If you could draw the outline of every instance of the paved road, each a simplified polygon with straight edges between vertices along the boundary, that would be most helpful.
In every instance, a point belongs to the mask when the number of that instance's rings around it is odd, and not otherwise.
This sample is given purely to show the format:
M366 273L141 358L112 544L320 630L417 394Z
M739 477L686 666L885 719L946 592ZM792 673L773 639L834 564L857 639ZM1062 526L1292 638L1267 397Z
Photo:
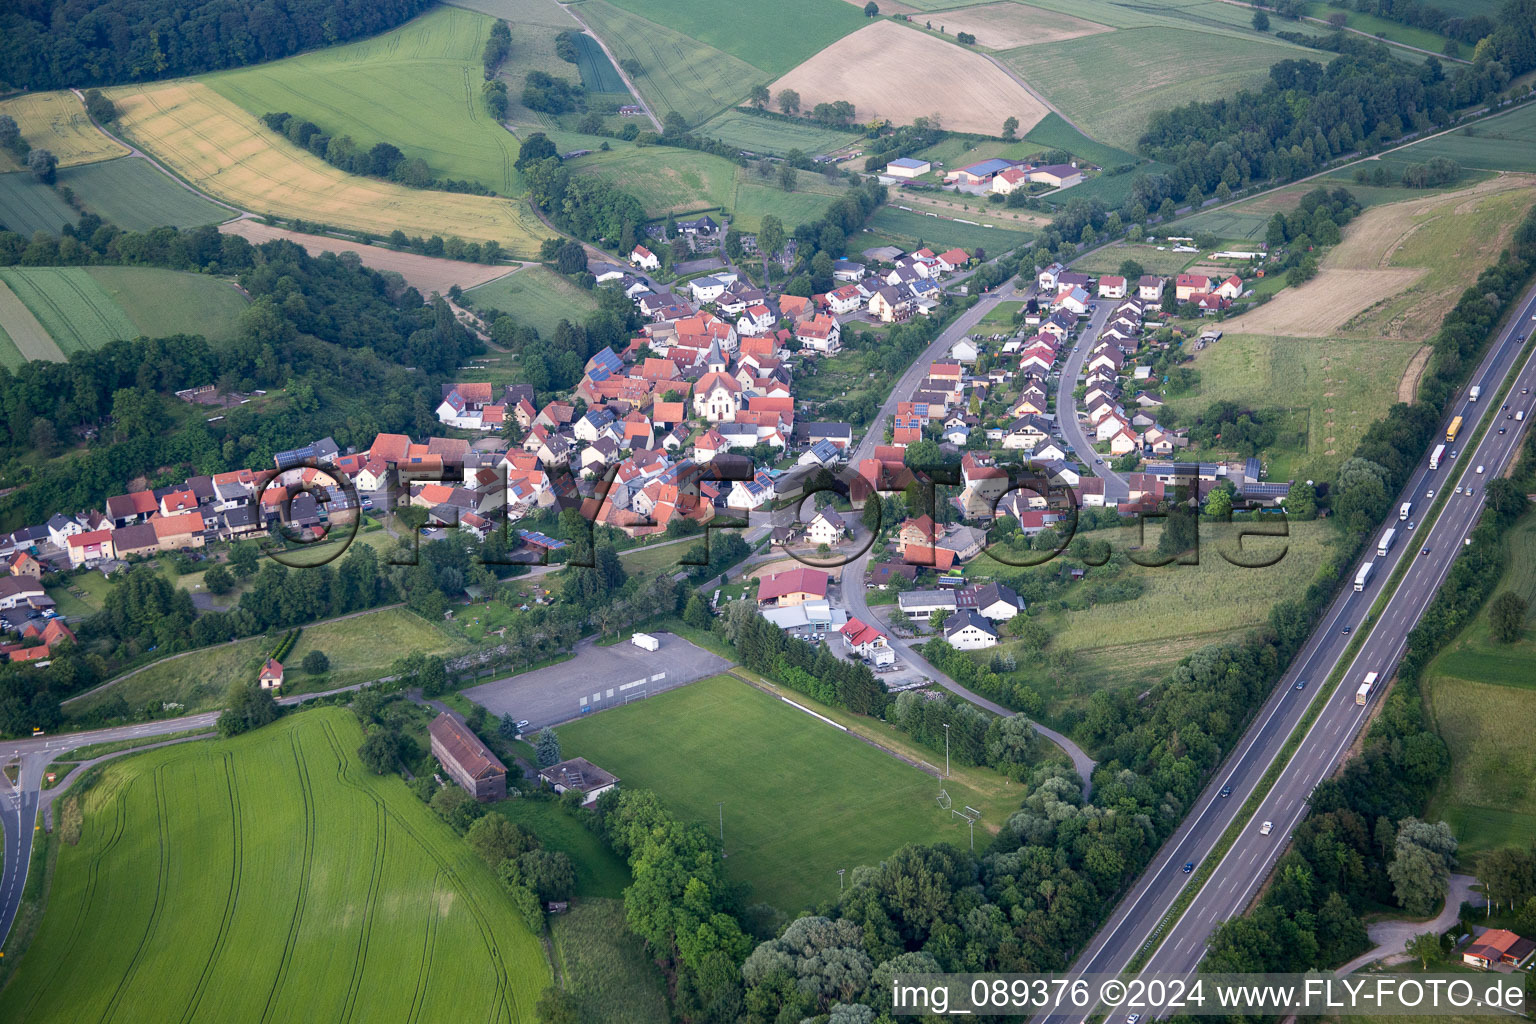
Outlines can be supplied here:
M1058 428L1066 443L1093 474L1104 479L1105 505L1117 504L1129 496L1129 484L1125 477L1110 469L1107 463L1097 463L1098 456L1092 446L1092 440L1079 419L1074 390L1085 363L1116 302L1111 300L1099 300L1091 313L1085 339L1075 344L1068 352L1062 366L1058 384L1056 408Z
M1405 947L1410 938L1428 932L1442 933L1451 927L1458 919L1461 904L1466 900L1482 906L1482 897L1471 888L1478 882L1473 875L1453 874L1449 878L1448 893L1440 913L1431 919L1418 921L1393 919L1373 922L1368 927L1369 937L1375 945L1372 949L1335 970L1335 976L1344 976L1376 961L1389 959L1393 962L1407 958Z
M1518 311L1470 378L1483 389L1484 401L1473 403L1460 392L1446 415L1465 417L1461 444L1491 412L1495 419L1479 447L1430 471L1427 451L1392 508L1411 500L1410 519L1417 520L1431 505L1425 494L1467 482L1475 487L1474 495L1452 495L1431 531L1407 531L1395 513L1386 525L1405 535L1383 559L1372 550L1363 557L1376 563L1375 575L1361 593L1346 585L1230 757L1216 773L1191 812L1073 965L1073 972L1120 972L1148 941L1187 882L1180 865L1200 862L1210 853L1304 715L1316 687L1340 664L1351 638L1341 630L1359 627L1397 564L1408 559L1406 575L1320 715L1251 820L1185 912L1171 925L1144 970L1182 973L1193 970L1203 956L1210 935L1219 923L1242 913L1284 849L1290 834L1306 813L1309 793L1334 769L1380 699L1380 689L1363 708L1356 703L1356 690L1367 671L1389 679L1417 622L1449 570L1483 507L1486 483L1511 465L1536 403L1536 357L1516 367L1521 345L1517 337L1536 327L1536 287L1519 300ZM1518 369L1507 411L1492 405L1493 392ZM1271 836L1260 836L1258 826L1265 819L1275 823ZM1517 408L1527 410L1524 424L1509 419ZM1232 785L1231 799L1222 799L1217 792L1224 785Z

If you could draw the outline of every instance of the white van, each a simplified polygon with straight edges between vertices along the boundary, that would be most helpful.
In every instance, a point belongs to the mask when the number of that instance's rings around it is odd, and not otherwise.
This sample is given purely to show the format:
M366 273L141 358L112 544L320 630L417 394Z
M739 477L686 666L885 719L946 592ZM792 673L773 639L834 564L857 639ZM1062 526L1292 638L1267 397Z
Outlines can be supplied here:
M1523 421L1524 415L1524 410L1516 411L1515 417L1516 421Z
M1476 468L1476 472L1478 475L1482 475L1484 471L1484 466L1480 464Z

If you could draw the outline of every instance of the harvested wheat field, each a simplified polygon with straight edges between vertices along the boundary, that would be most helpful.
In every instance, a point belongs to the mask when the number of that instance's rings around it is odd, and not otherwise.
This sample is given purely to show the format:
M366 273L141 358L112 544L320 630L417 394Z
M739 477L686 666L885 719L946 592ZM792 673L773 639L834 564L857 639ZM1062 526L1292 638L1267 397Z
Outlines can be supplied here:
M995 136L1007 116L1017 117L1021 135L1045 117L1048 108L982 55L890 21L880 21L845 37L805 61L771 86L773 93L786 88L798 91L805 110L818 103L845 100L854 104L860 122L879 116L900 124L937 113L945 129ZM924 88L913 88L913 69L921 69Z
M294 242L311 254L353 252L363 265L379 272L398 272L406 283L426 296L435 291L446 295L454 283L466 290L504 276L518 268L504 265L487 265L421 255L324 236L297 232L265 224L255 220L245 219L226 223L219 228L224 233L242 235L254 245L277 239Z
M1456 295L1469 285L1508 243L1512 229L1536 201L1536 175L1504 174L1469 188L1372 207L1346 227L1343 240L1327 254L1315 279L1300 287L1284 289L1270 302L1230 322L1232 331L1300 337L1368 337L1423 341L1433 334Z
M106 160L127 154L127 149L98 130L89 120L81 102L73 93L61 90L26 94L0 102L0 115L8 115L15 120L24 139L34 148L47 149L57 157L61 168ZM9 151L0 151L0 172L21 169L21 165Z
M1110 27L1066 14L1006 1L932 13L924 17L942 25L946 33L968 32L976 36L976 45L993 50L1012 49L1023 46L1061 41L1114 30Z
M200 189L247 210L329 224L382 236L398 229L410 235L456 236L471 241L496 241L512 255L535 255L539 239L548 234L522 201L415 189L344 173L267 129L260 121L200 82L180 81L165 84L112 90L110 96L119 107L122 133Z

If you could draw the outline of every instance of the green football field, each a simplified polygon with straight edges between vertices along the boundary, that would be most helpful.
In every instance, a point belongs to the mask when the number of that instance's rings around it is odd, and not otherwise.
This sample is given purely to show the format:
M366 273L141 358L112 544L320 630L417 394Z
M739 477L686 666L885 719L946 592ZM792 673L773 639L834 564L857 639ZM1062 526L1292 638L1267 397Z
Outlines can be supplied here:
M563 756L582 756L618 776L621 787L652 789L679 818L718 829L722 810L729 877L753 885L752 902L767 902L789 913L837 895L839 870L878 862L909 842L948 842L964 847L969 839L965 824L937 802L940 781L729 675L720 675L560 727ZM955 808L968 804L985 812L976 830L981 845L1016 806L1004 800L985 798L951 778L947 789Z
M73 845L66 830L39 932L0 999L0 1019L31 1022L154 1021L483 1021L532 1024L536 998L551 977L543 951L483 861L398 780L363 771L354 754L363 736L353 716L342 709L306 711L234 740L179 745L109 763L100 781L84 793L84 822Z

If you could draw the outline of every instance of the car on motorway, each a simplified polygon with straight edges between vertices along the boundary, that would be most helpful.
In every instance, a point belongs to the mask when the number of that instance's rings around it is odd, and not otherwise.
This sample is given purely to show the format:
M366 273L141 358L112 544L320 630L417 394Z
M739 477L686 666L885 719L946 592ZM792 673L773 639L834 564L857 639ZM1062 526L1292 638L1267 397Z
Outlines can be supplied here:
M1141 1015L1137 1013L1132 1013L1126 1017L1126 1024L1138 1024L1141 1017Z
M1421 549L1421 556L1427 556L1430 552L1430 548L1426 546Z
M1220 796L1224 798L1230 796L1231 792L1231 788L1230 783L1222 787L1220 791Z
M1453 459L1457 457L1458 453L1458 449L1451 449L1449 453L1449 457Z
M1260 834L1266 836L1270 834L1273 828L1273 822L1265 819L1260 828Z
M1295 685L1295 689L1299 691L1304 690L1306 683L1306 679L1302 679L1297 681Z
M1190 861L1185 863L1182 869L1183 873L1187 874L1192 873L1194 866L1194 862Z
M1341 634L1346 635L1350 634L1352 630L1352 626L1346 625L1341 628Z
M1426 498L1431 499L1434 497L1435 493L1433 489L1431 489L1426 491Z
M1502 435L1506 433L1506 428L1499 428L1498 432L1501 436Z
M1529 386L1521 389L1521 394L1524 395L1529 393Z
M1462 486L1458 484L1455 489L1455 494L1460 495L1463 491Z
M1475 488L1468 486L1465 493L1469 496L1473 495L1475 491Z
M1416 525L1415 521L1409 521L1408 528L1410 531L1414 529Z

